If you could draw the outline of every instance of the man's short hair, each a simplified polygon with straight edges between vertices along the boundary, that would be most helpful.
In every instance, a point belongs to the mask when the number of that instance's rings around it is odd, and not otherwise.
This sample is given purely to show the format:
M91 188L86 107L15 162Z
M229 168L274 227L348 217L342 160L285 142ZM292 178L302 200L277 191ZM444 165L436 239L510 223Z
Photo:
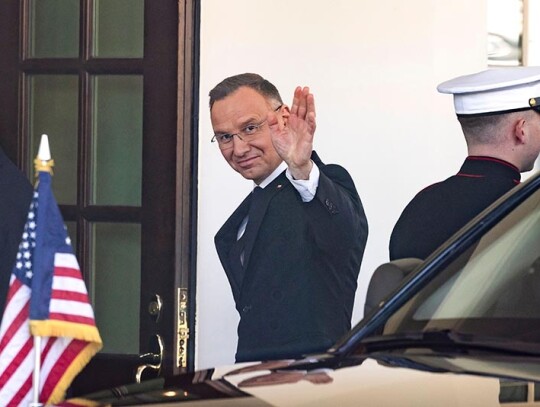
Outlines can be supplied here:
M499 114L479 115L464 116L458 115L458 120L460 123L468 145L477 144L490 144L495 145L501 142L506 132L510 131L510 126L513 126L519 119L524 118L535 121L536 117L540 112L531 109L514 112L507 112Z
M502 123L509 114L492 114L494 115L482 116L458 116L458 120L461 126L468 144L490 144L497 143L499 140L498 134L499 134L498 130Z
M241 87L248 87L256 91L267 99L275 100L281 104L284 104L276 87L271 83L258 74L250 73L245 73L226 78L212 89L209 93L210 101L209 100L210 111L212 108L214 103L225 98L233 93Z

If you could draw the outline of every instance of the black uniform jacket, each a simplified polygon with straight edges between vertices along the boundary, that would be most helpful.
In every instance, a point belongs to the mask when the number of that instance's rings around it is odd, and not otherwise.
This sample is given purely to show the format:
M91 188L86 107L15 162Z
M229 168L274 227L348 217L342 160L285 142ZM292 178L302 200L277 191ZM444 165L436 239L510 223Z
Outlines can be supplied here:
M520 182L520 172L515 166L505 161L490 157L468 156L458 173L442 182L429 186L416 195L403 211L393 230L390 241L390 260L405 258L415 258L424 259L475 216L501 196Z
M2 319L11 273L14 265L19 244L21 240L25 222L32 196L32 186L28 180L24 175L8 158L0 147L0 312L0 320Z
M312 202L304 203L299 194L283 173L261 191L260 203L250 215L249 222L255 231L245 247L243 267L239 262L231 261L231 251L236 243L239 226L247 214L249 196L235 211L215 236L215 243L220 259L229 280L240 317L236 361L241 361L296 357L304 353L321 351L329 347L343 334L349 330L358 275L367 238L367 222L361 202L351 177L345 169L336 165L324 165L314 152L312 158L320 170L319 186Z

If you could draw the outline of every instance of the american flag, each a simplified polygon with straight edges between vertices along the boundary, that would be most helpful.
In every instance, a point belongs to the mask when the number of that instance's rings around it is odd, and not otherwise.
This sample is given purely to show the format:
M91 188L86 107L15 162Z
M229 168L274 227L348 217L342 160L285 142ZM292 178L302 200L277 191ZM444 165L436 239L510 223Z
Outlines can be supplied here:
M51 190L51 174L39 171L39 180L30 207L12 274L0 331L0 405L5 406L27 406L32 400L32 376L34 369L33 335L41 336L40 403L56 404L64 398L65 392L74 378L102 346L101 338L95 324L93 311L88 298L87 291L58 207Z

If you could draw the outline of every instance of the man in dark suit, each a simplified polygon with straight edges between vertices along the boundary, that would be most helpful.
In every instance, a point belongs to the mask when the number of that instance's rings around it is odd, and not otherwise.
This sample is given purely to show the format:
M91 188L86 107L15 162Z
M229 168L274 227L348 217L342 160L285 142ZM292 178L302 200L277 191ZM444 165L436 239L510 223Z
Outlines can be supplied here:
M212 140L217 142L222 154L231 167L245 178L253 181L257 187L240 205L217 233L215 242L219 257L229 280L240 317L236 361L242 361L297 357L305 353L323 351L349 330L358 274L367 238L367 222L361 202L351 177L344 168L336 165L325 165L311 149L316 125L314 99L308 87L296 88L291 108L285 105L273 84L256 74L242 74L225 79L210 92L211 119L215 135Z
M0 322L2 318L11 274L15 261L18 248L22 235L32 196L32 187L29 181L19 169L10 161L0 147Z
M419 192L403 211L393 230L390 241L390 259L411 258L424 259L469 221L496 200L520 182L520 173L532 169L540 151L540 67L518 67L514 68L493 69L452 79L438 86L440 92L453 94L455 109L467 143L468 156L458 173L443 181L430 186Z

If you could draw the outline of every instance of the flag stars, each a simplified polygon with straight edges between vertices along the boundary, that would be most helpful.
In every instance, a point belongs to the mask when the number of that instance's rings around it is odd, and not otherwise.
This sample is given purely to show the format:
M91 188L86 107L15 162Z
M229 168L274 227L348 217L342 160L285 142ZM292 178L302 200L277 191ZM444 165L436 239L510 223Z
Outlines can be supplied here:
M67 245L71 245L71 241L69 237L66 237L65 242Z
M33 251L36 246L36 242L37 214L34 209L38 206L36 201L38 194L34 193L34 200L31 205L31 208L27 216L27 219L19 246L16 263L14 268L14 272L27 286L33 278Z

